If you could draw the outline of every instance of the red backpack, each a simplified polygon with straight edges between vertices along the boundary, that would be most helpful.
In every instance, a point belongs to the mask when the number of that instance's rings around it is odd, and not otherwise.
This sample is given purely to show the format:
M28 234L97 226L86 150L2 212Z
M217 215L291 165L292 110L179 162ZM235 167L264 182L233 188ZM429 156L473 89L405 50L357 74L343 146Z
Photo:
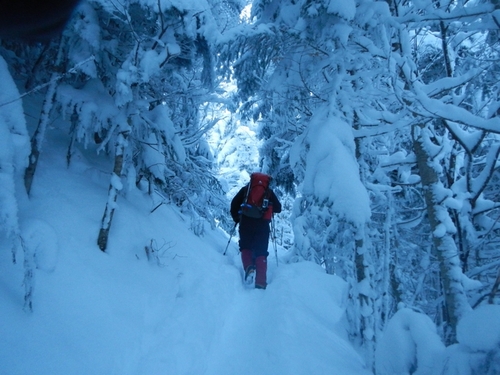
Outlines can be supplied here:
M272 205L269 205L269 200L270 192L269 185L271 178L270 176L263 173L252 173L246 194L244 202L241 206L242 215L254 218L262 218L270 221L272 214Z

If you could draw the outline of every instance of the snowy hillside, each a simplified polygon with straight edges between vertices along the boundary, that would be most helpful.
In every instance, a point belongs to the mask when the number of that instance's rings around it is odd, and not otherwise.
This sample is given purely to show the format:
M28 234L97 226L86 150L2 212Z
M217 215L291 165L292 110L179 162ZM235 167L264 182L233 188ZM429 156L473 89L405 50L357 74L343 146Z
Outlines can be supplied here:
M10 251L0 251L0 364L0 374L19 375L176 374L320 374L357 375L368 374L359 355L347 340L344 318L346 283L337 277L325 274L319 266L306 262L288 265L281 262L277 268L273 253L269 262L270 285L266 291L247 289L242 285L237 243L233 241L226 256L221 255L229 238L222 232L208 230L203 238L195 237L189 229L189 221L174 207L164 205L150 213L157 204L138 190L130 191L119 198L111 232L108 251L104 253L97 248L96 240L107 194L109 162L93 150L80 150L69 170L64 164L66 137L59 129L51 129L48 135L50 146L44 151L33 187L31 200L21 207L23 228L28 243L36 249L36 269L34 280L33 313L23 312L23 258L19 253L16 265L12 263ZM152 244L158 255L148 261L144 246Z

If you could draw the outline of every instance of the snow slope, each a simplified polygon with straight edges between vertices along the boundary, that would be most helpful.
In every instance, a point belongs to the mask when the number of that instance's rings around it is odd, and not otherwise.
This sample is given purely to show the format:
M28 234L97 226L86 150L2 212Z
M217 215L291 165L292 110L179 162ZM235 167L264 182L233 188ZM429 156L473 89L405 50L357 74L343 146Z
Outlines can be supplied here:
M2 246L0 256L0 375L76 375L237 374L241 375L310 374L362 375L371 373L364 369L363 361L347 340L344 317L346 285L341 279L324 273L320 267L311 263L277 264L273 254L269 259L269 287L265 291L245 288L242 284L237 242L233 241L226 256L222 255L228 239L222 231L207 229L205 237L196 237L189 230L189 221L177 208L165 205L150 213L157 203L137 190L128 191L125 196L120 196L111 231L108 252L102 253L95 244L107 194L111 162L91 150L80 150L69 169L64 165L67 139L63 130L51 128L34 182L31 199L21 207L21 221L28 245L36 249L35 289L32 313L23 312L23 255L18 253L18 263L12 264L10 251ZM152 242L160 255L157 260L148 261L144 247Z

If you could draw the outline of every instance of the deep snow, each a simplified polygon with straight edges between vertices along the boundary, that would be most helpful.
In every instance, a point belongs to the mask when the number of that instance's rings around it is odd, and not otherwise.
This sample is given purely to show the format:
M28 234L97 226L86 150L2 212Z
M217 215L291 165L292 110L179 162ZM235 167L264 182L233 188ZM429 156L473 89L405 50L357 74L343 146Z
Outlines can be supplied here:
M79 151L68 169L65 164L66 130L55 127L49 130L32 191L31 199L21 203L20 217L27 244L36 249L33 312L23 312L23 254L18 254L17 264L12 264L10 249L2 247L0 254L0 374L19 375L180 374L314 374L361 375L371 373L365 369L361 357L347 340L345 316L346 283L338 277L325 274L320 267L309 262L277 265L273 253L269 259L269 287L265 291L245 288L242 284L237 241L233 240L226 256L221 255L229 239L223 231L207 229L204 237L196 237L189 229L189 219L176 207L165 205L150 213L159 202L137 190L129 190L119 197L110 235L108 251L103 254L95 244L107 195L111 162L91 149ZM144 248L152 242L161 257L148 261Z
M177 207L163 204L151 212L164 198L148 196L136 189L124 189L114 216L107 253L101 253L96 243L111 176L112 162L94 149L80 149L73 157L70 168L66 168L67 126L60 120L50 125L29 201L23 194L22 181L14 190L12 172L25 156L27 138L22 110L17 101L3 106L10 98L20 96L11 81L4 79L0 107L0 141L2 222L4 233L0 237L0 375L91 375L238 374L244 375L307 374L366 375L371 373L365 367L361 356L347 339L345 315L347 284L338 277L326 274L322 268L309 262L286 264L287 253L279 248L279 267L272 253L269 259L269 288L264 291L245 288L241 281L242 276L236 239L231 242L227 255L222 255L229 238L223 231L206 228L205 236L197 237L189 229L191 220ZM424 315L403 306L377 335L375 366L378 375L445 375L500 374L500 305L483 305L463 316L457 328L458 343L445 348L432 321ZM16 208L18 204L21 229L25 243L35 254L33 312L24 312L23 255L19 250L13 264L9 235L18 233ZM39 99L24 103L31 130L39 114ZM157 256L146 257L145 246L155 248ZM323 190L326 179L314 187Z

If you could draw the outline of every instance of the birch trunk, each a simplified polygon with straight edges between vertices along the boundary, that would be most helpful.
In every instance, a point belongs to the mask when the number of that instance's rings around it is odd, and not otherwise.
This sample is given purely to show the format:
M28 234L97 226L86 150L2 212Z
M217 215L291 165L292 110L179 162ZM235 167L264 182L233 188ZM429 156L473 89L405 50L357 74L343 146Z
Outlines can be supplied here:
M374 300L375 292L372 278L373 270L373 262L370 256L370 252L367 246L367 239L364 225L355 229L355 253L354 262L356 269L357 288L355 288L360 311L360 324L359 331L361 335L362 343L366 350L367 367L374 368L375 338L376 322L380 317L376 311ZM355 138L355 145L356 159L360 166L360 180L366 187L367 175L366 165L363 161L363 157L362 152L365 148L361 139ZM353 127L358 128L357 116Z
M23 285L25 290L24 301L24 306L23 308L25 312L33 312L33 300L35 280L35 255L32 249L26 244L22 238L20 238L21 246L23 248L24 256L24 265L23 263L24 272Z
M29 157L29 164L25 171L24 182L27 193L30 194L35 173L42 148L43 141L45 137L46 128L50 120L50 114L54 104L57 85L57 75L55 72L51 77L51 83L48 88L44 101L38 125L31 139L31 153Z
M355 261L357 284L356 293L361 315L359 331L360 332L363 346L366 350L367 356L367 367L372 368L374 363L373 359L375 344L375 324L376 314L374 305L372 280L370 272L370 266L371 262L364 238L364 230L358 229L355 242Z
M118 136L116 143L114 167L108 192L108 198L104 212L98 237L97 243L100 249L104 252L106 251L110 229L116 205L118 194L122 187L120 179L122 174L124 154L124 151L127 144L127 132L120 132Z
M414 149L420 174L429 221L431 227L433 244L436 257L439 263L441 280L444 296L443 318L446 323L445 334L448 343L456 342L456 330L458 321L465 311L470 309L462 283L463 275L458 254L458 250L453 238L453 234L449 227L443 234L442 227L449 216L447 208L438 199L437 194L440 188L438 171L432 167L432 157L426 150L425 144L428 128L415 127L413 131L414 137Z
M47 92L43 103L41 115L36 129L31 139L31 153L29 157L29 164L25 171L24 180L26 190L29 196L31 190L33 181L41 151L47 127L50 121L50 116L55 100L56 91L60 74L62 62L63 61L64 39L61 40L55 63L55 68L50 79Z

